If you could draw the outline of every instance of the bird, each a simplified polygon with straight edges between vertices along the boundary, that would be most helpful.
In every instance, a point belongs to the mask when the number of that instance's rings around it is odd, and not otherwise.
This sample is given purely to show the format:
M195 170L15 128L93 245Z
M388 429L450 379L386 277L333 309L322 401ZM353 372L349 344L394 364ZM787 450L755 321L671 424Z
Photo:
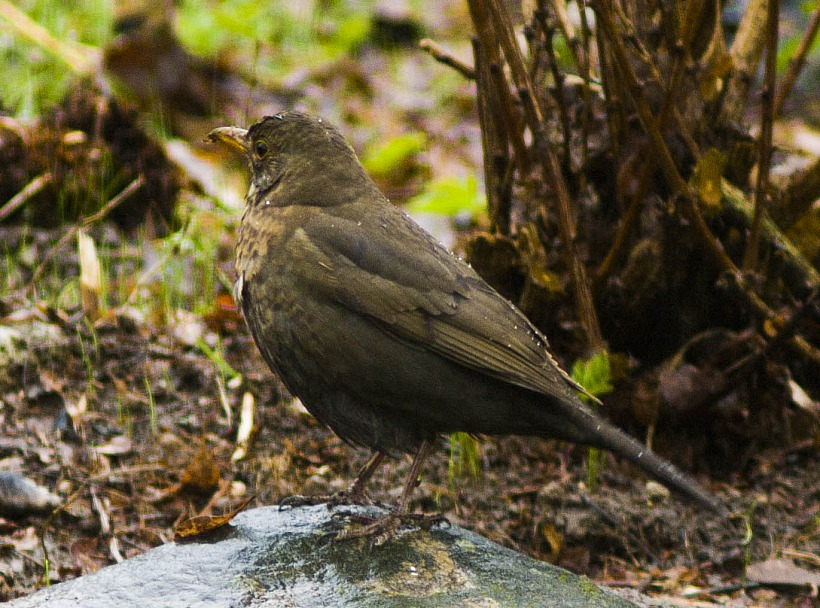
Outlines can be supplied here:
M552 359L546 338L522 312L485 282L470 265L451 252L383 195L339 130L323 118L295 111L286 111L264 118L248 128L222 127L210 131L207 140L228 145L246 159L251 176L237 238L235 298L263 359L315 418L349 444L370 449L373 454L341 499L362 505L368 481L387 456L412 454L412 464L399 499L388 513L342 531L336 538L368 537L375 546L387 542L404 525L433 521L407 511L425 461L441 437L458 431L481 436L520 435L565 440L614 452L703 507L725 516L725 506L680 470L601 417L579 397L586 392Z

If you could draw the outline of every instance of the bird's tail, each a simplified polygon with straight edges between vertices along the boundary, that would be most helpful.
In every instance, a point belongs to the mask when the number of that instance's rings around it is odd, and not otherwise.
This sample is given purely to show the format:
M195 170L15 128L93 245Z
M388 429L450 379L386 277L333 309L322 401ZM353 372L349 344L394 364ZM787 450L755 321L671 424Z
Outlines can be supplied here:
M635 439L591 412L588 407L579 402L569 403L562 399L561 408L564 418L562 426L568 431L565 438L595 447L608 450L631 461L669 488L677 491L694 502L724 517L728 515L726 508L719 500L705 491L693 480L679 469L644 446ZM548 429L554 429L550 436L555 437L556 420L551 416L549 421L545 421Z

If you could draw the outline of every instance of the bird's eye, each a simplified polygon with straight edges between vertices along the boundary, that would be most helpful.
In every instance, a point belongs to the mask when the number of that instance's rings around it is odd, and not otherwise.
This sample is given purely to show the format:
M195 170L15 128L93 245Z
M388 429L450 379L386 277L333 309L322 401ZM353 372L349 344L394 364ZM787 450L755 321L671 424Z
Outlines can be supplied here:
M255 156L260 159L266 155L268 151L268 147L266 143L262 141L257 141L254 147Z

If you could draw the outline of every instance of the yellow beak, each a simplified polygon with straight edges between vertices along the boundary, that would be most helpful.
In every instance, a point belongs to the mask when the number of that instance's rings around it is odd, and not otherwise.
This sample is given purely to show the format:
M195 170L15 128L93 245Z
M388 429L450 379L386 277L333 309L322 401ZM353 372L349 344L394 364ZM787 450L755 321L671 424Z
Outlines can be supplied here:
M227 145L235 151L244 154L248 152L250 147L250 142L247 136L248 130L237 127L221 127L213 130L207 135L207 140L211 142L221 142Z

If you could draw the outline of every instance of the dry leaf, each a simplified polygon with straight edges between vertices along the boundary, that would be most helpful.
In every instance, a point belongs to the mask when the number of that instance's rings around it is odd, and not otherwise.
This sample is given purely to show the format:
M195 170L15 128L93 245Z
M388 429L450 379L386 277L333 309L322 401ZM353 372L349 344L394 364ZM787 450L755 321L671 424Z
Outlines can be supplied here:
M221 474L220 469L214 460L211 450L203 440L202 446L193 457L182 474L180 480L181 488L202 495L208 495L218 488Z
M714 209L719 208L722 197L722 176L724 168L726 164L726 155L713 148L707 151L702 157L697 164L693 178L693 184L697 192L699 199L707 206Z
M231 457L231 461L235 462L241 460L246 456L251 438L254 430L255 404L255 399L251 393L245 392L243 396L240 414L240 421L237 436L237 447Z
M130 438L124 435L120 435L114 437L106 443L95 447L95 451L108 456L123 455L130 453L133 449L133 444Z
M77 232L79 256L81 293L83 306L86 317L92 322L99 318L101 283L101 266L93 239L81 229Z
M233 510L227 514L221 516L203 515L192 517L182 522L176 527L174 539L176 541L202 535L220 528L228 523L255 498L255 494L245 500Z
M550 546L550 562L554 563L558 558L563 547L564 540L563 536L552 524L547 522L540 526L540 533L542 537Z

